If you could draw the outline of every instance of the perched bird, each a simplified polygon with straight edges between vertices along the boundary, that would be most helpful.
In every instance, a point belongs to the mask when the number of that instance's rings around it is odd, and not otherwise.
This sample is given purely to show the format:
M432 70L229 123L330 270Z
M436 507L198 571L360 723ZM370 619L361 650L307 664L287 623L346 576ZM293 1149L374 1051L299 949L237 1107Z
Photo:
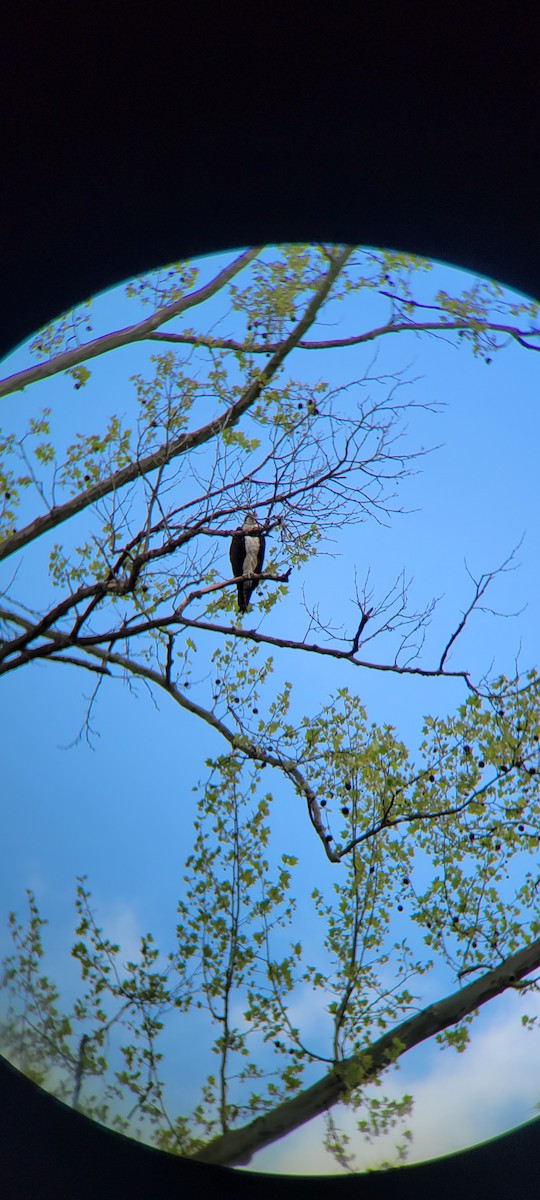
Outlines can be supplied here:
M265 536L260 532L256 516L253 512L247 512L242 527L235 532L231 540L230 557L233 575L237 577L260 574L262 570L265 551ZM239 581L237 585L238 595L238 608L241 613L246 612L252 593L258 585L258 580L245 579Z

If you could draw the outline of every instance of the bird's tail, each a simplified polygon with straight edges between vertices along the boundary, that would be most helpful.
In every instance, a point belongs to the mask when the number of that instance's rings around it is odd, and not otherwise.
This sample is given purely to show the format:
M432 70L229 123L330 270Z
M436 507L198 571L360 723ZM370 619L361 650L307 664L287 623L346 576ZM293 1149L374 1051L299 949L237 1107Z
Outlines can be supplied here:
M238 600L238 609L240 613L246 613L249 596L246 597L245 589L246 585L243 581L237 584Z
M245 580L238 584L238 607L240 612L242 613L246 612L253 592L258 583Z

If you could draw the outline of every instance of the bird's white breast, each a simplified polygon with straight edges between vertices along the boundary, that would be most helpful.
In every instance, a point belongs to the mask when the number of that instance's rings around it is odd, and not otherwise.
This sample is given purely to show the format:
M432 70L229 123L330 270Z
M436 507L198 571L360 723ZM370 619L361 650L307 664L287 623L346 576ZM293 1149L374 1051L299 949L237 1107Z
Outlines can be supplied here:
M246 536L245 539L244 574L255 574L257 571L257 565L260 545L258 536Z

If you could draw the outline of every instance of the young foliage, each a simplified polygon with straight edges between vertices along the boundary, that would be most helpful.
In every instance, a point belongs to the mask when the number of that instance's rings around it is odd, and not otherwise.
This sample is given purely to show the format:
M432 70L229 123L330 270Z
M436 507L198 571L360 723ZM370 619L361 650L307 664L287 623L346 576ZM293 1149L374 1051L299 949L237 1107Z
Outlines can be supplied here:
M413 430L420 404L406 372L386 372L359 349L413 333L442 336L488 363L509 342L538 350L539 306L508 301L497 284L480 280L456 295L430 285L430 263L402 252L294 245L244 250L207 280L205 266L179 262L126 285L127 323L102 333L89 302L35 335L27 368L0 383L0 396L22 391L37 407L16 417L0 437L0 559L7 563L0 608L0 674L30 668L32 661L78 667L99 677L81 730L90 741L92 708L104 680L141 681L176 705L182 735L196 719L221 739L221 753L213 747L198 791L193 844L183 857L174 946L162 953L147 932L131 960L98 924L84 876L78 879L73 960L80 976L79 993L62 1013L59 988L41 968L44 919L30 890L27 927L8 917L13 949L4 962L1 1046L17 1066L81 1111L172 1152L223 1163L240 1163L318 1115L326 1114L325 1144L342 1169L354 1169L351 1143L334 1118L333 1105L348 1104L365 1139L403 1124L413 1099L380 1095L383 1083L404 1053L427 1038L464 1051L479 1007L508 988L533 991L540 958L537 857L540 839L538 674L478 679L453 657L463 631L499 572L472 579L472 599L441 646L428 637L435 601L412 608L403 571L391 586L350 574L329 618L321 610L310 566L323 570L333 536L401 513L400 487L426 451ZM391 724L375 725L345 674L454 680L462 695L453 713L426 717L419 747L407 747ZM248 509L268 541L264 567L247 614L239 614L227 550ZM200 1034L196 1088L175 1089L165 1062L173 1041L179 1074L195 1028ZM306 654L320 665L321 691L304 712L296 683ZM69 382L71 408L41 407L40 384L60 387ZM99 371L111 360L125 365L125 392L101 386ZM31 596L18 583L23 554L40 581ZM275 817L286 805L306 817L300 835ZM330 696L322 675L328 659L344 672ZM289 605L299 573L306 579L302 604ZM337 325L352 297L361 316ZM398 1156L404 1157L411 1132L401 1128ZM449 993L432 1004L433 980ZM373 305L374 321L364 320L366 297Z

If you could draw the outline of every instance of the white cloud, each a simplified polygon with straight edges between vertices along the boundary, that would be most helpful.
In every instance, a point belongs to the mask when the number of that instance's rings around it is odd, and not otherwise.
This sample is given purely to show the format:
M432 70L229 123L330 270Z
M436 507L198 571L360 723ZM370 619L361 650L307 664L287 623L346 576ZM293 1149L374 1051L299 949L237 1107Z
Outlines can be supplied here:
M137 962L139 958L141 931L134 908L124 901L119 901L106 905L100 906L100 910L96 914L97 922L103 929L108 939L120 946L120 958L123 965L128 961Z
M319 1053L330 1053L332 1024L329 1022L327 1009L329 1001L328 995L321 991L317 991L309 985L300 986L294 990L293 998L284 1000L289 1021L292 1027L298 1029L305 1045ZM231 1013L233 1022L239 1029L247 1029L249 1024L244 1015L246 1005L245 998L240 998L234 1005ZM325 1031L325 1038L321 1039L321 1028Z

